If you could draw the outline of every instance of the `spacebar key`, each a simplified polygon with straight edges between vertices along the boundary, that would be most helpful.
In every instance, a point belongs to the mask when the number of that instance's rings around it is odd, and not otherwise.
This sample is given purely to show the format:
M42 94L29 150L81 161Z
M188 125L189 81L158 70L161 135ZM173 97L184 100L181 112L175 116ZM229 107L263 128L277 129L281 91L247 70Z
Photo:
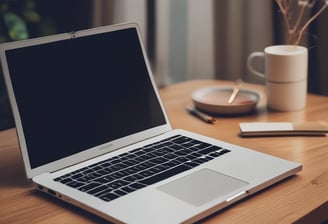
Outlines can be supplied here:
M146 185L150 185L158 182L185 171L191 169L191 168L185 165L180 165L178 166L173 168L165 171L161 173L157 174L146 179L138 181Z

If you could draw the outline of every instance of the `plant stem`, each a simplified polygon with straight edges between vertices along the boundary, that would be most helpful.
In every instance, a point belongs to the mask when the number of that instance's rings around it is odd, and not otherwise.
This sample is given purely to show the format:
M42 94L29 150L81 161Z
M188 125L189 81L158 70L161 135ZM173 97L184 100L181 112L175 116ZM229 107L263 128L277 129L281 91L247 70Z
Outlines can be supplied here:
M301 20L304 13L304 8L305 10L306 5L301 5L301 9L299 15L299 16L295 24L293 29L292 30L292 34L293 32L294 36L297 31L300 25Z
M293 39L293 36L291 27L289 19L289 15L288 14L290 7L290 2L287 0L276 0L276 2L278 5L280 10L283 15L283 16L286 26L288 37L288 44L292 44L291 43Z
M321 10L318 10L316 14L309 19L305 24L297 35L297 40L295 41L295 45L298 45L299 44L305 30L313 20L314 20L326 9L328 5L326 4L325 4L319 9Z

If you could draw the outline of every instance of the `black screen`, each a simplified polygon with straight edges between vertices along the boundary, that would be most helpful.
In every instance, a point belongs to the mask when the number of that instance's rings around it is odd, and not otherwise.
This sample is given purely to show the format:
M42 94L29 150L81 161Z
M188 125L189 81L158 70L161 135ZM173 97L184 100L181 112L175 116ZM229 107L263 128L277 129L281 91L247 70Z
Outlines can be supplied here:
M30 161L32 168L54 161L115 139L129 135L150 128L165 124L165 120L159 103L150 80L142 52L137 33L135 28L59 41L35 46L31 46L18 49L8 50L6 54L11 78L18 109L21 119Z

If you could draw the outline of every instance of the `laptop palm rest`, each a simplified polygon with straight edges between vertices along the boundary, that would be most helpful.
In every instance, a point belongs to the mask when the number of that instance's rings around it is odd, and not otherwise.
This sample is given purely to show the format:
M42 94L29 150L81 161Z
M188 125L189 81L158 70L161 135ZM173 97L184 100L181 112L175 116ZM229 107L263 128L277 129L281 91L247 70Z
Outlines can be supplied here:
M201 170L168 183L157 188L166 193L182 200L195 206L200 206L216 198L227 194L247 185L249 184L244 181L237 179L209 169L201 169Z

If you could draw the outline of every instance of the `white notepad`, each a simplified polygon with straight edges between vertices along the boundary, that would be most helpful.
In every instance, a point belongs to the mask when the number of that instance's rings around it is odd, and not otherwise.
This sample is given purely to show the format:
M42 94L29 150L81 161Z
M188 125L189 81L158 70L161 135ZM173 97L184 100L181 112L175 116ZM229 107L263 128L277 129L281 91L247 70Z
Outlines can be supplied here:
M282 122L250 122L240 123L240 131L242 136L267 136L300 135L327 135L328 131L328 125L326 122L322 122L318 121L319 122L306 122L302 123Z

